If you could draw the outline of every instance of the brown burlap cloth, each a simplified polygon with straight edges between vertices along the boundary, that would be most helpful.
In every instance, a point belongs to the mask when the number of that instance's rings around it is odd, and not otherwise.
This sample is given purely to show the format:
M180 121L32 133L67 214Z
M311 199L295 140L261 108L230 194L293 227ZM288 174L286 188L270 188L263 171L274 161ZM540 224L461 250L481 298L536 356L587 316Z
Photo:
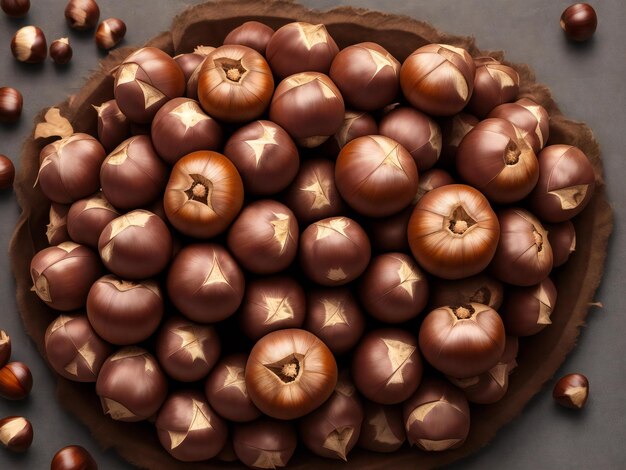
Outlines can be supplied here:
M588 207L575 221L578 239L577 250L566 267L554 275L559 297L552 325L540 334L522 341L518 367L512 376L508 393L502 401L493 405L473 408L471 432L467 441L460 449L439 453L426 453L407 447L391 455L371 453L356 449L350 455L348 463L318 458L300 448L288 466L295 469L320 467L327 468L377 469L402 468L420 469L439 467L475 452L490 441L501 426L513 419L552 376L574 345L602 276L608 241L612 228L612 213L605 195L599 146L587 125L568 120L561 114L548 89L537 83L530 68L522 64L510 64L519 72L521 79L520 95L531 98L545 107L550 115L550 144L563 143L580 147L590 159L596 171L596 191ZM275 28L294 20L325 24L340 47L364 41L377 42L389 50L401 62L415 49L427 43L446 43L466 48L475 56L486 54L478 49L473 38L454 36L438 31L429 25L410 18L346 7L325 12L313 11L288 1L232 1L208 2L191 8L176 17L171 30L147 42L172 54L192 51L197 44L218 46L231 29L248 20L258 20ZM29 264L34 253L47 245L45 234L49 203L38 188L33 188L38 170L40 149L52 138L37 138L33 135L24 144L21 157L21 166L15 186L18 201L23 210L14 233L10 249L17 290L17 300L25 327L42 353L45 329L57 314L45 306L30 290ZM57 396L62 405L83 422L103 448L114 448L123 458L140 467L154 469L180 469L240 468L240 464L207 463L185 464L175 461L161 448L151 423L119 423L103 415L93 384L77 384L59 377ZM113 98L112 81L109 71L131 52L132 48L124 48L112 52L79 92L58 106L75 131L96 134L96 113L91 106ZM45 109L36 119L36 124L44 121ZM502 53L489 53L502 60Z

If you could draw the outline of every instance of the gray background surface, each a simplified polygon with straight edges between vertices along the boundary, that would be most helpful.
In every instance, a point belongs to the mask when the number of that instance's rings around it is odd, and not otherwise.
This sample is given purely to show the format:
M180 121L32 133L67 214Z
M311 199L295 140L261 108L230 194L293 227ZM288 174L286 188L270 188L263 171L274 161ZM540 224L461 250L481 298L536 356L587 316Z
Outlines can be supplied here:
M497 468L520 469L603 469L626 468L626 372L625 283L626 279L624 225L626 211L626 157L625 153L626 75L626 3L622 0L594 1L600 20L598 31L590 43L580 46L569 43L564 39L558 24L561 12L570 2L566 0L347 0L304 0L306 6L325 9L341 4L349 4L412 16L455 34L475 35L481 48L505 50L508 60L529 63L535 70L539 81L549 85L566 116L589 123L602 146L609 197L615 209L616 229L611 242L604 283L596 296L605 306L591 311L577 347L557 374L579 371L587 375L591 383L591 398L585 411L577 413L557 408L551 400L551 382L525 409L523 415L504 428L486 449L454 467L472 469ZM17 165L21 142L31 130L33 117L39 109L55 104L79 88L102 56L94 45L92 36L68 31L63 15L65 0L34 0L28 18L13 21L0 13L0 86L15 86L21 90L25 99L24 113L18 126L0 127L0 153L10 156ZM14 284L6 251L20 209L10 191L0 193L0 327L8 331L13 341L13 358L28 363L36 383L30 398L22 402L0 401L0 416L23 415L31 420L36 431L32 448L24 455L16 456L0 449L0 469L46 469L56 450L68 444L81 444L91 451L103 469L120 469L129 467L112 452L102 452L84 427L55 402L55 379L23 330L14 299ZM182 0L100 0L101 17L118 16L129 25L125 44L139 44L168 27L174 14L194 2ZM40 25L49 40L69 35L74 48L74 59L68 67L58 68L48 61L42 65L22 65L12 59L9 46L12 35L20 25Z

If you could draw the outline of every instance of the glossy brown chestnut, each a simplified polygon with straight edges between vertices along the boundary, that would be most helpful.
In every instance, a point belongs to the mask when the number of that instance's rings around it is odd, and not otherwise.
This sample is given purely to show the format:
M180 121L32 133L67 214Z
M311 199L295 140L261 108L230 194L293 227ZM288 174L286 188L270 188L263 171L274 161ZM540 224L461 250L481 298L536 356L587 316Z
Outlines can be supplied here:
M0 368L5 366L8 362L11 356L11 338L4 330L0 330Z
M312 24L304 22L295 22L284 25L273 34L266 47L266 56L275 75L281 79L300 72L319 72L328 74L332 61L339 51L339 48L323 24Z
M244 296L245 282L243 273L229 253L222 246L214 244L195 244L187 246L180 251L170 266L167 279L167 290L171 301L180 312L191 320L203 323L210 323L224 320L235 312L239 306Z
M121 143L130 136L130 123L127 117L122 113L117 104L116 100L113 99L102 103L99 107L94 105L98 118L98 139L101 143L107 152L111 152Z
M217 333L212 326L197 324L177 315L169 319L162 325L156 340L156 356L167 375L175 380L183 382L192 382L200 380L207 376L218 360L221 352L221 344Z
M198 84L203 63L206 58L215 48L207 46L202 46L201 45L202 49L197 48L193 53L203 57L202 61L196 68L192 73L187 80L186 85L186 89L185 96L191 99L198 100Z
M502 304L504 295L504 288L502 283L496 279L485 274L480 274L459 280L451 280L435 279L430 292L429 304L431 308L450 306L472 303L477 303L486 305L497 311Z
M295 178L299 168L299 153L292 139L284 129L271 121L261 120L249 124L240 128L230 137L225 146L224 153L236 167L241 176L246 193L256 195L268 195L277 193L285 189Z
M42 30L35 26L25 26L18 30L13 37L11 43L11 50L13 55L18 61L31 64L43 62L47 55L47 42L44 34Z
M72 206L59 204L53 202L50 207L49 214L49 222L46 227L46 236L50 245L54 246L70 240L70 238L67 227L67 215L71 207Z
M33 379L29 368L23 362L10 362L0 369L0 397L10 400L21 400L27 397L32 389Z
M474 62L470 54L462 48L444 44L429 44L415 50L403 63L400 74L400 84L404 95L411 105L420 110L435 116L451 116L461 111L468 103L472 94L474 84L475 70Z
M114 94L118 104L123 113L132 121L138 123L149 123L157 112L167 101L183 95L185 91L185 81L183 72L174 59L162 50L151 47L144 47L129 55L115 72Z
M104 414L108 415L115 420L133 422L150 418L157 412L167 397L168 382L156 359L144 349L135 346L131 346L120 349L106 360L102 367L96 383L96 392L100 399Z
M11 160L7 157L3 155L0 155L0 190L8 189L13 185L15 174L15 168Z
M97 25L100 15L100 10L98 5L95 0L70 0L67 4L65 10L65 15L68 25L72 28L78 30L88 30L93 28Z
M327 286L336 286L348 283L359 277L365 270L369 264L371 253L371 246L366 233L358 223L346 217L334 217L321 220L312 224L302 233L300 241L300 262L302 270L309 279L319 284Z
M277 87L271 102L269 113L270 120L284 128L296 141L301 146L311 148L321 145L339 130L343 123L345 112L345 106L340 91L328 76L317 72L302 72L285 78Z
M370 135L377 135L379 134L377 121L369 113L346 110L343 123L339 129L324 145L324 149L327 154L334 158L347 143L359 137Z
M576 3L566 8L562 14L560 20L560 25L568 39L579 42L587 41L592 37L596 30L598 21L596 12L592 6L586 3Z
M586 155L576 147L565 145L552 145L543 149L538 156L540 172L539 182L531 194L529 199L532 210L539 218L547 222L556 223L568 220L577 215L585 208L591 199L595 188L595 175L594 170Z
M463 394L455 387L444 380L433 378L426 378L412 397L403 404L403 415L407 438L410 445L426 451L443 451L460 447L465 441L468 435L470 427L470 412L467 400Z
M474 61L476 68L473 93L467 107L467 111L476 116L482 119L498 105L514 101L517 97L519 89L519 74L512 68L491 57L476 57Z
M285 467L296 450L297 442L296 432L292 423L262 418L251 423L235 425L233 433L233 446L237 458L248 467L259 469L267 469Z
M488 118L499 118L504 119L510 122L524 133L525 138L528 143L536 154L542 149L548 140L549 136L549 116L546 110L542 106L527 98L522 98L513 103L508 103L500 105L495 108L489 113Z
M315 410L330 397L337 382L338 375L336 362L332 353L324 343L313 334L301 329L285 329L269 333L258 341L251 350L245 370L245 381L249 395L254 404L265 414L271 417L281 419L293 419L301 417Z
M536 334L552 323L551 316L556 306L557 298L557 290L550 278L546 278L535 286L525 287L510 287L506 293L506 302L503 306L500 311L507 333L516 336L528 336Z
M456 159L456 167L461 178L480 191L492 201L501 204L507 204L519 201L524 198L533 190L539 178L539 166L536 155L525 139L522 131L504 119L492 118L480 121L463 139L458 148Z
M440 166L448 170L452 170L456 168L456 156L459 144L465 136L479 121L476 117L466 113L459 113L450 118L446 119L443 123L442 128L442 149L439 161Z
M341 92L348 106L358 110L371 111L383 108L397 98L399 87L400 63L384 48L378 44L371 42L365 42L346 47L336 55L331 65L329 75Z
M407 236L408 223L414 207L410 206L398 213L387 217L370 219L367 228L367 232L370 238L373 248L381 252L409 252L409 246ZM421 183L421 175L420 177L420 185Z
M55 310L70 311L84 307L90 287L102 275L102 265L96 253L87 247L71 242L64 242L59 245L47 248L39 252L33 257L30 267L31 277L33 281L33 290L42 301Z
M28 12L30 8L30 0L2 0L0 3L0 7L4 12L6 14L11 17L17 18L25 16Z
M51 201L63 204L67 204L88 196L99 190L100 186L99 172L106 155L103 147L97 140L89 135L81 133L77 133L68 137L54 142L44 147L40 154L41 164L38 175L38 182L43 192Z
M359 290L359 298L366 311L375 318L386 323L400 323L416 317L424 308L428 301L429 290L427 277L411 257L402 253L386 253L373 258L362 278Z
M262 23L255 21L248 21L233 29L224 39L224 45L241 45L246 46L255 50L265 56L267 45L275 31L272 28Z
M501 236L491 266L493 274L500 280L509 284L521 286L531 286L539 283L549 275L553 265L553 255L547 232L537 218L528 211L518 208L507 208L498 213L501 230Z
M53 457L50 468L52 470L98 470L98 466L96 462L89 452L81 446L72 445L60 449Z
M444 170L437 168L433 168L422 173L420 173L419 180L418 190L413 202L415 204L427 193L439 187L454 184L454 180L450 174Z
M239 123L251 121L260 117L268 107L274 90L274 82L271 70L263 56L249 47L237 45L226 45L218 48L207 56L200 69L198 83L198 95L201 105L209 115L221 121L232 123Z
M72 240L77 243L86 245L97 250L100 235L108 223L121 215L107 200L102 192L98 192L87 198L79 200L72 204L67 214L67 231Z
M420 349L426 360L439 371L457 378L466 378L475 376L485 372L497 364L504 350L505 344L505 330L501 318L495 310L483 304L471 303L436 308L425 317L420 328L419 337L419 343Z
M581 374L576 373L566 375L559 379L553 390L553 398L559 405L570 408L576 409L580 409L584 407L587 401L589 393L589 383L587 378Z
M546 226L548 233L548 238L553 251L553 267L563 266L568 260L570 256L576 249L576 231L572 222L568 220L557 224L553 224Z
M349 351L358 343L365 329L365 319L360 307L350 290L346 288L329 288L325 289L318 289L307 292L307 308L304 329L314 334L322 340L335 355L343 354Z
M103 363L111 353L110 345L101 339L96 333L85 315L75 314L68 315L64 314L56 318L48 327L45 334L44 344L48 361L52 367L59 375L76 382L95 382Z
M174 56L174 59L177 63L183 72L185 79L186 84L198 67L199 67L206 57L206 56L201 54L195 53L185 53Z
M492 259L496 250L500 233L500 226L497 218L486 198L478 191L470 186L455 184L434 189L422 197L417 204L409 221L408 238L411 250L419 265L432 274L445 279L459 279L479 273L487 267Z
M440 127L432 118L421 112L409 107L398 107L384 116L380 123L380 134L398 142L411 154L420 172L428 169L435 165L441 153L442 143L442 135Z
M73 54L73 50L71 46L68 38L60 38L52 42L49 50L51 59L58 65L64 65L70 62L72 58Z
M0 87L0 123L12 123L17 121L21 115L23 106L23 97L19 90L11 87Z
M24 452L31 446L33 438L33 429L30 421L25 418L17 416L8 416L0 420L0 444L10 451L19 453Z
M222 449L226 443L228 435L228 424L212 410L200 391L188 391L178 391L171 394L160 409L155 424L159 440L164 449L177 460L184 462L193 462L206 460L215 457Z
M210 238L224 231L237 216L242 207L244 194L243 183L235 166L224 155L210 151L199 151L190 154L180 159L173 168L164 195L164 204L165 212L169 221L176 229L185 234L198 238Z
M384 453L391 453L397 451L404 443L406 439L406 434L402 414L401 406L382 405L367 401L364 403L364 417L357 446L370 451Z
M157 283L152 280L146 280L139 282L126 281L111 275L106 275L95 282L91 288L87 300L87 313L89 321L98 335L109 342L118 345L131 345L145 340L156 331L164 313L164 302L163 295Z
M254 420L261 416L261 413L252 402L248 394L245 379L245 368L248 356L242 353L224 356L213 369L206 381L204 386L205 394L212 408L223 418L236 422L246 422Z
M99 24L95 36L96 43L99 48L105 50L110 50L119 44L125 36L127 29L126 24L121 19L115 18L107 18Z

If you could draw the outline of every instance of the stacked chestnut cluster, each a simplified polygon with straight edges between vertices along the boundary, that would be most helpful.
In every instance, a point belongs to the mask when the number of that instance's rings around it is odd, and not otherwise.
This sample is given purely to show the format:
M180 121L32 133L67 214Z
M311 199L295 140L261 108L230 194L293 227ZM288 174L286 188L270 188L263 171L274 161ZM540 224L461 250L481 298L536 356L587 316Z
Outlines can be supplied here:
M159 441L177 460L237 459L254 468L286 466L299 440L316 455L345 460L355 445L377 452L394 452L407 441L423 450L440 451L463 445L470 427L470 403L490 404L503 398L516 361L518 337L536 334L548 325L558 295L549 272L566 262L576 243L572 218L586 206L594 190L594 171L583 151L567 145L547 145L549 128L546 109L519 94L519 76L512 68L488 57L472 58L467 51L450 45L430 44L419 48L401 64L382 46L367 41L340 50L324 26L293 22L276 30L251 21L230 32L221 47L202 47L174 58L150 46L134 52L115 70L114 99L98 105L98 138L78 133L43 148L37 185L52 202L47 235L51 246L36 254L30 266L36 294L51 308L65 312L48 327L45 343L51 367L71 381L94 382L105 413L120 421L155 420Z

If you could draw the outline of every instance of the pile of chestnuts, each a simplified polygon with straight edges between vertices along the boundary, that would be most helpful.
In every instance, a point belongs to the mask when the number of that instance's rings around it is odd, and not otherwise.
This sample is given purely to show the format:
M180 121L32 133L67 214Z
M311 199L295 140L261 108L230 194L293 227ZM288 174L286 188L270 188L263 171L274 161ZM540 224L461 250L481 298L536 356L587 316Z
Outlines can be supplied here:
M582 151L569 145L549 144L549 115L541 105L519 95L520 79L515 69L491 57L475 57L455 45L427 44L400 61L379 44L365 42L340 49L324 26L294 21L276 30L254 21L234 29L222 44L173 57L150 46L132 52L114 71L113 100L94 104L98 135L78 133L46 145L41 152L37 186L51 202L47 236L51 246L35 254L30 267L35 294L58 314L44 337L50 367L69 380L94 383L104 414L117 421L152 421L163 448L179 461L238 460L252 468L286 467L299 442L316 455L346 461L355 445L374 452L394 452L406 444L434 452L461 447L469 434L472 406L493 404L505 396L523 338L548 328L559 296L550 272L566 263L577 242L572 218L583 210L594 193L594 167Z

